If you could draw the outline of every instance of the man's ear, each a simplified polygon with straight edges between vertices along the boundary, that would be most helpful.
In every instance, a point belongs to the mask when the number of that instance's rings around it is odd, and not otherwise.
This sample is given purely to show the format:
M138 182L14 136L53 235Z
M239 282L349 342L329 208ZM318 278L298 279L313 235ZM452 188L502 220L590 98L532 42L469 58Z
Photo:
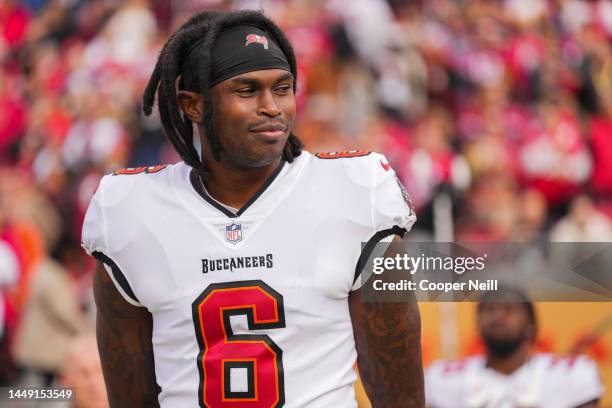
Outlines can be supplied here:
M182 90L177 92L177 97L179 105L184 114L194 123L201 124L203 120L203 99L201 94L189 91Z

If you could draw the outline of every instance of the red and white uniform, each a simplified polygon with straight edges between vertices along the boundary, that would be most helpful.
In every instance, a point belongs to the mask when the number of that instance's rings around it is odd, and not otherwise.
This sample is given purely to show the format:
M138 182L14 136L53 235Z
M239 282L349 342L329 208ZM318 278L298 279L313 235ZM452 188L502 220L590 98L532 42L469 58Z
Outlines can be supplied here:
M534 354L524 365L508 376L486 367L484 356L471 357L458 361L439 361L434 363L427 369L425 377L427 406L433 408L572 408L599 398L603 395L603 388L595 362L584 356L563 358L548 354Z
M118 289L129 303L147 308L153 317L153 342L156 378L161 387L160 406L169 408L206 406L215 407L356 407L353 386L356 376L353 369L356 354L347 298L360 282L355 283L355 267L361 251L361 245L377 232L397 226L408 230L416 219L404 199L394 173L382 155L364 152L349 158L332 155L318 157L305 152L292 163L284 165L275 177L248 207L235 214L209 196L185 164L126 171L104 177L89 207L84 224L82 243L86 251L104 262Z

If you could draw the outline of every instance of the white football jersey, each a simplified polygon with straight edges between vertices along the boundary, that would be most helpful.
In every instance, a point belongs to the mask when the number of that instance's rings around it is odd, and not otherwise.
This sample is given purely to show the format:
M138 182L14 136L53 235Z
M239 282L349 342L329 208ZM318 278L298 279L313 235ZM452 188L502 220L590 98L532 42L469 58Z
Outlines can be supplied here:
M87 252L104 262L119 292L132 304L146 307L153 316L153 342L156 379L161 388L159 400L162 407L356 407L354 391L356 353L348 304L348 293L361 285L354 275L362 244L379 231L387 230L390 237L399 227L408 230L416 220L408 199L383 155L354 151L313 155L305 151L292 163L283 163L258 195L235 214L212 198L186 163L125 170L104 177L89 207L83 229L83 245Z
M603 388L595 362L584 356L561 358L551 354L542 353L531 356L527 362L517 370L509 375L504 375L487 367L484 356L476 356L457 361L439 361L434 363L426 370L425 379L427 406L433 408L573 408L599 398L603 395Z

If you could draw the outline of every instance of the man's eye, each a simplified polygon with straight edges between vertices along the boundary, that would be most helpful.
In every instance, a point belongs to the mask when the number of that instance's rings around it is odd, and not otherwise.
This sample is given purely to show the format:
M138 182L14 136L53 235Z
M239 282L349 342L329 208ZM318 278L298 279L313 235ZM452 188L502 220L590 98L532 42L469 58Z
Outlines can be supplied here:
M255 89L251 88L243 88L236 91L239 95L251 95L255 93Z
M289 85L283 85L285 86L280 86L276 88L276 92L281 94L285 94L289 92L291 88Z

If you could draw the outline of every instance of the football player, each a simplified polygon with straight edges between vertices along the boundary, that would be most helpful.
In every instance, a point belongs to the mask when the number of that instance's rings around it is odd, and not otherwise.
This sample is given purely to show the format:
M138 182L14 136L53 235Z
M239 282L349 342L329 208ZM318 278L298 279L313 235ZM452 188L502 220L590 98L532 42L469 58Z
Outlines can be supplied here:
M144 96L144 112L150 114L156 97L164 130L183 160L174 165L124 169L103 178L87 212L83 230L83 247L99 261L93 280L97 308L97 339L111 407L354 407L355 360L374 407L422 407L424 403L418 310L415 303L363 303L360 270L355 266L369 254L361 253L361 242L400 239L415 221L414 211L384 156L359 150L313 155L303 150L301 141L291 132L296 112L296 61L290 44L277 26L257 11L197 13L171 36L163 48Z
M531 348L536 335L536 318L533 305L524 292L512 287L505 286L484 295L478 307L478 325L486 350L486 355L470 357L459 361L437 361L428 368L425 378L427 406L433 408L516 408L520 407L539 408L592 408L598 406L598 401L604 393L595 363L583 355L563 358L547 353L532 353Z

